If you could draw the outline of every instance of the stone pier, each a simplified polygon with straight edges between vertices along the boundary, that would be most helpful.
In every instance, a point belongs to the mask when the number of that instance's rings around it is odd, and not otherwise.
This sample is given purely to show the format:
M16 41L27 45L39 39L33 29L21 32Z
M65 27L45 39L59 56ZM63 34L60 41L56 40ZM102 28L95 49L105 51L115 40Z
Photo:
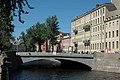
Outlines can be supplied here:
M115 53L117 54L113 53L96 53L94 54L94 58L93 67L94 65L93 70L101 71L114 72L120 73L120 54Z

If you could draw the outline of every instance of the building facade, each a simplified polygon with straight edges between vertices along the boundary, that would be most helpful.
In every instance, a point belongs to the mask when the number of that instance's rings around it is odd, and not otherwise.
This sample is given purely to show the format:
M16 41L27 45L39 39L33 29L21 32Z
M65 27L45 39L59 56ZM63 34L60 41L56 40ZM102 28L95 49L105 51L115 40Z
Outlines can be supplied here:
M112 0L110 3L98 4L95 6L97 7L79 16L75 17L72 21L71 25L72 25L71 29L72 31L72 35L71 37L74 48L74 50L77 50L77 52L91 52L98 51L96 52L105 51L120 51L120 46L119 48L120 41L119 37L120 33L120 19L120 4L119 6L120 0Z
M72 35L68 34L64 36L63 35L62 42L62 51L66 53L69 53L73 51L73 47L70 45L72 45L71 42L71 36Z

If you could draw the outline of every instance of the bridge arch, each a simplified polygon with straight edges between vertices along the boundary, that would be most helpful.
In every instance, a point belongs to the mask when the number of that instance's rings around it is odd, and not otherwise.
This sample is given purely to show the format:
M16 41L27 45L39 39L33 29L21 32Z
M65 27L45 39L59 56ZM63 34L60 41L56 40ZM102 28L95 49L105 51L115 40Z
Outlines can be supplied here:
M74 69L78 69L91 70L92 68L86 64L85 64L81 62L76 61L68 59L55 59L58 60L61 62L61 68L68 68L72 69L70 68Z
M92 68L88 65L84 63L80 62L67 58L43 58L39 59L33 60L23 63L22 66L31 67L36 66L48 68L54 68L52 67L61 68L74 69L80 69L91 70Z
M24 63L19 66L29 67L33 67L37 66L46 68L57 67L61 65L61 62L57 60L53 59L36 59L38 60L33 60L26 62L22 62Z

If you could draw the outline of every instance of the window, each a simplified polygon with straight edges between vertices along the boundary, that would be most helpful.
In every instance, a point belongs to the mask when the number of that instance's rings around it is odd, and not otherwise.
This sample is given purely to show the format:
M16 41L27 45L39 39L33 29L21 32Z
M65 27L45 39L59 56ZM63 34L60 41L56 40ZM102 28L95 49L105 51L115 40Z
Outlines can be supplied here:
M109 32L109 39L111 36L111 32Z
M106 23L106 27L107 29L107 25Z
M111 27L111 21L109 24L109 27Z
M102 26L100 26L100 30L102 30Z
M94 43L93 45L93 51L94 49Z
M96 15L97 17L98 13L96 10Z
M107 41L105 45L106 47L107 49Z
M92 48L92 43L91 45L91 50Z
M107 31L106 33L106 39L107 37Z
M116 22L117 27L118 27L119 21Z
M100 9L100 14L102 14L102 9Z
M102 21L102 17L100 17L100 24Z
M95 17L95 11L93 14L93 17Z
M97 33L97 26L95 29Z
M103 31L104 29L104 24L103 26Z
M104 20L104 15L103 17L103 22Z
M118 30L116 30L116 37L118 37Z
M97 43L97 49L99 49L99 43Z
M111 42L109 42L109 48L111 48Z
M96 23L94 24L97 24L97 20L96 18Z
M100 44L100 50L101 48L101 42Z
M99 9L98 11L98 16L99 14Z
M98 27L98 32L99 30L99 25Z
M112 31L112 37L114 37L114 31Z
M117 40L116 42L116 48L118 48L119 47L118 42Z
M98 19L98 25L99 23L99 17Z
M95 51L96 49L96 42L95 44Z
M99 42L98 44L98 50L99 48Z
M104 7L103 9L103 15L104 13Z
M113 25L114 27L114 23L113 21Z
M99 33L98 35L98 40L99 38Z
M102 49L104 49L104 43L102 43Z
M114 42L112 42L112 47L114 50Z

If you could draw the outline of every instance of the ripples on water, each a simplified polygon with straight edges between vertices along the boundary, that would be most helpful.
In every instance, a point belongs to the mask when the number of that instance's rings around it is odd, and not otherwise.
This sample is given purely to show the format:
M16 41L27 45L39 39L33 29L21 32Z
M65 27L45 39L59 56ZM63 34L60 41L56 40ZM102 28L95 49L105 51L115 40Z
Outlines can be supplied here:
M59 69L38 69L40 70L36 69L29 70L29 69L27 70L17 71L19 72L17 72L12 75L12 79L10 80L120 80L120 74L116 73L99 72L93 71L89 71L75 70L71 70L63 69L65 70Z

